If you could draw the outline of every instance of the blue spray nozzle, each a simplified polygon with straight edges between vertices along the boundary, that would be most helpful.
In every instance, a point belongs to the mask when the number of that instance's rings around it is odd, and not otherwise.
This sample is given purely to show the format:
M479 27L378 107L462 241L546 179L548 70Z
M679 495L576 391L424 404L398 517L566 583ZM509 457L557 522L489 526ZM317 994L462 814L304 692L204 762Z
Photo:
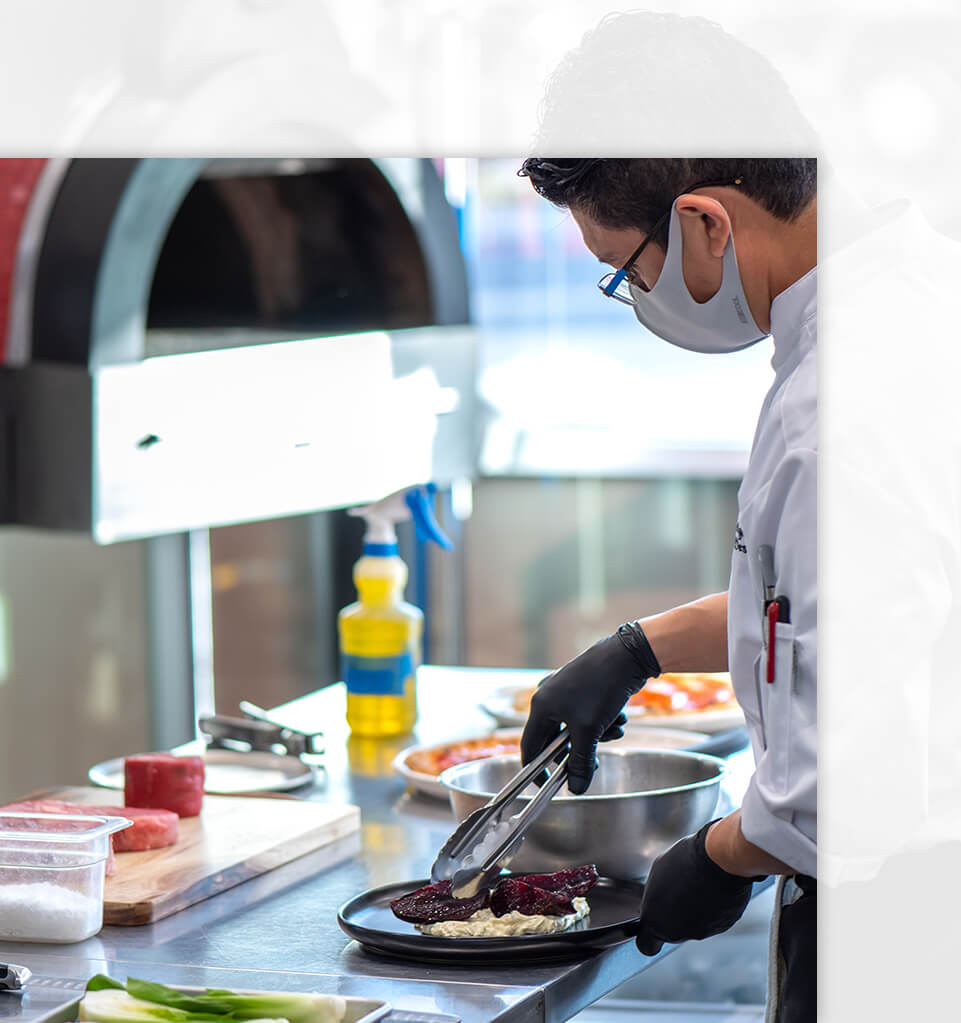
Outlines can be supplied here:
M453 544L442 531L433 514L432 500L436 492L436 485L429 483L403 489L367 506L349 509L350 515L364 518L368 524L364 540L366 553L376 553L386 556L390 553L395 554L397 541L394 523L413 518L418 538L424 541L433 541L446 550L452 550ZM393 549L389 553L385 548L392 545Z
M446 550L452 550L453 544L440 527L434 515L432 499L436 491L436 486L431 483L409 489L404 496L407 505L411 512L418 538L424 541L433 541Z

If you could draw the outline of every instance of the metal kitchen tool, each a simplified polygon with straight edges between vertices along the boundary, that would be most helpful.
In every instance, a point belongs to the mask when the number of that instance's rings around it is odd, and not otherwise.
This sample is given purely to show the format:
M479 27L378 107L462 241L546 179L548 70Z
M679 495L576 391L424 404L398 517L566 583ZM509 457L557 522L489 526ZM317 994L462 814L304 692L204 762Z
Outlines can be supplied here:
M454 898L467 898L474 895L499 872L517 850L526 831L546 807L567 779L569 734L566 727L543 752L509 780L487 804L471 813L455 830L442 847L431 869L431 882L451 879ZM506 817L507 812L523 791L562 752L563 758L550 774L537 793L519 813Z
M267 712L247 701L241 701L240 706L246 717L238 718L217 714L198 718L199 729L209 736L208 745L213 748L236 749L238 744L246 745L251 751L268 752L277 752L277 747L282 748L288 755L300 757L306 754L319 754L324 752L323 733L303 731L271 721Z
M0 992L22 992L24 986L31 976L31 972L27 967L13 964L0 963Z
M512 859L511 869L519 873L547 873L593 862L602 877L643 878L648 874L653 859L681 838L694 833L715 816L728 766L715 756L678 750L648 749L605 749L603 743L596 752L599 766L585 795L563 794L553 799L542 815L528 830L524 841ZM463 820L487 802L516 772L520 763L516 755L505 755L451 766L441 776L457 820Z

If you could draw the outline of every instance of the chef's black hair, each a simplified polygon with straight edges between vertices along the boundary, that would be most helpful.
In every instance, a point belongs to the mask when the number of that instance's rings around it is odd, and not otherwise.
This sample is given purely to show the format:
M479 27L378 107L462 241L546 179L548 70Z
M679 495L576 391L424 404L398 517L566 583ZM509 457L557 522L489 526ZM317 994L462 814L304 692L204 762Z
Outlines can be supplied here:
M645 232L668 210L676 197L698 182L740 179L738 189L780 220L795 220L816 195L817 163L816 159L716 159L528 158L517 173L528 178L537 192L560 208L573 208L583 212L601 226L614 229L635 228ZM666 247L668 226L666 222L652 240Z

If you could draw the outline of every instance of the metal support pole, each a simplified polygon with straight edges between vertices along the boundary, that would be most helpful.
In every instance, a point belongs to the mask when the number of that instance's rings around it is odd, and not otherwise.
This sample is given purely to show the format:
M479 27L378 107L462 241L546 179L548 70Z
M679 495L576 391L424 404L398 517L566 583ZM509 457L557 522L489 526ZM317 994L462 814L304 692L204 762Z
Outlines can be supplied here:
M146 540L148 651L150 674L149 706L151 713L151 734L153 747L158 750L169 749L194 738L196 730L190 575L189 534L179 533Z

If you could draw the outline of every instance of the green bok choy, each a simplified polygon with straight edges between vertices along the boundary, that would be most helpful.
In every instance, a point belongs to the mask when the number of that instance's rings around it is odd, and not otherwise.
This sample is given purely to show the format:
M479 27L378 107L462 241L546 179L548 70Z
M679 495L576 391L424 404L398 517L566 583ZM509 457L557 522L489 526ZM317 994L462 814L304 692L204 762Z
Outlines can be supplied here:
M78 1015L79 1020L93 1023L224 1023L341 1023L347 1011L344 998L329 995L281 992L262 992L248 993L217 989L191 993L152 982L130 978L125 985L102 974L91 979L81 1000Z

